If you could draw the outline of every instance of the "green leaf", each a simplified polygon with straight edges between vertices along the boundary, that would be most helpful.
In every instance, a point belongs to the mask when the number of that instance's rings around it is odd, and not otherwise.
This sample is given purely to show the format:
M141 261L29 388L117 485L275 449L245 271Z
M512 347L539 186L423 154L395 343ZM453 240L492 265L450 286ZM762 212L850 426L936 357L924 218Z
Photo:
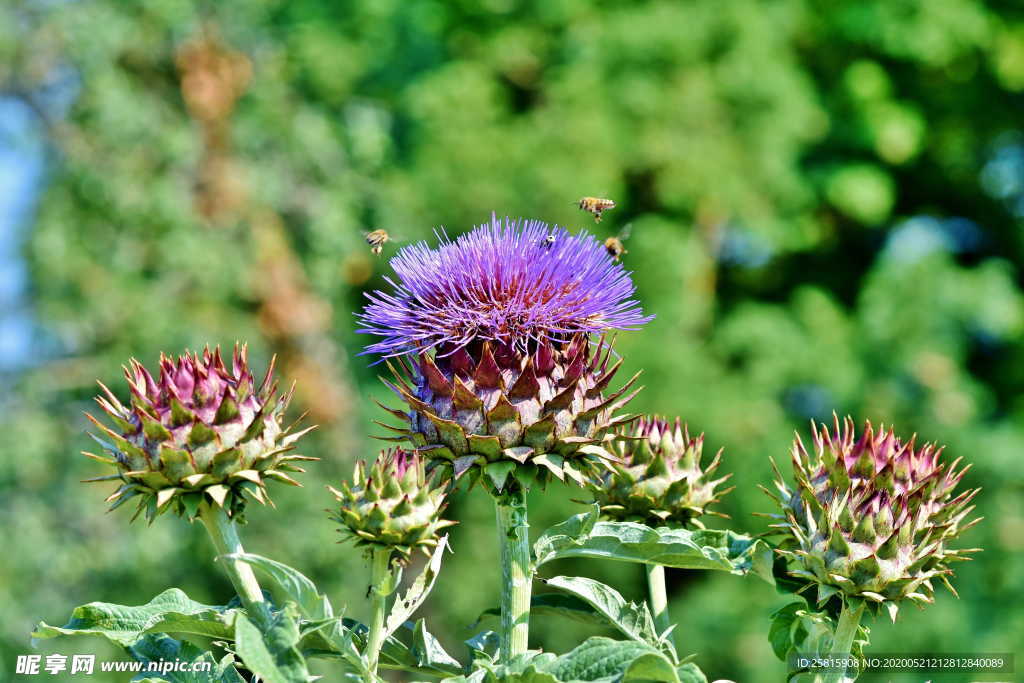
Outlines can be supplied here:
M460 676L443 678L442 683L486 683L488 673L484 670L478 670L467 676Z
M246 553L224 555L225 559L242 560L269 577L287 599L295 602L302 617L311 620L317 620L331 618L333 614L329 601L318 591L313 581L294 568L284 564L256 554Z
M772 613L770 617L771 621L769 632L769 639L773 652L779 660L786 661L788 653L792 647L792 625L798 618L796 613L803 607L802 602L791 602Z
M603 637L592 637L570 652L556 658L548 654L529 653L513 659L508 666L494 668L484 680L506 683L615 683L633 681L680 683L675 667L664 654L648 644L635 641L618 641Z
M240 611L229 607L207 605L191 600L181 589L171 588L161 593L148 603L140 606L128 606L99 602L91 603L76 607L69 622L62 627L51 626L41 622L32 634L34 639L46 639L66 635L94 635L101 636L123 647L129 647L149 632L186 633L230 640L234 637L235 621Z
M237 653L246 667L268 683L307 683L309 676L304 659L297 648L300 632L293 614L296 610L294 603L289 603L284 610L272 613L269 621L262 631L243 614L239 614L235 626L235 638Z
M417 674L432 676L440 676L453 673L453 669L442 662L440 657L435 652L433 661L424 662L416 652L405 644L394 636L390 636L385 639L380 656L380 667L384 669L399 670ZM358 660L363 658L357 653L365 648L368 632L368 628L362 623L349 619L344 619L344 626L351 635ZM427 647L427 641L433 640L433 636L425 633L424 647ZM407 622L404 626L415 631L415 627ZM365 666L361 669L354 666L353 669L365 670ZM461 666L454 670L461 671Z
M707 678L703 672L692 662L688 662L677 668L676 673L681 683L707 683Z
M352 633L343 625L343 618L341 615L315 621L305 620L300 620L300 638L298 647L306 657L338 657L356 662L360 661L361 657L353 642Z
M657 647L663 642L659 639L650 610L646 605L628 602L614 589L602 583L586 577L574 577L558 576L550 579L541 579L545 584L573 595L588 604L612 626L628 637Z
M480 662L492 662L496 659L500 646L500 635L493 631L487 630L476 634L476 635L464 641L470 653L470 660L472 666Z
M447 545L447 536L443 536L439 541L424 569L416 578L407 591L396 599L386 622L385 635L390 636L421 606L432 589L439 574L444 551Z
M234 666L234 655L228 654L218 662L212 653L201 649L189 642L176 640L162 633L150 633L127 648L129 653L135 660L146 664L153 662L159 665L165 662L185 661L195 663L201 662L209 663L210 671L188 671L146 672L131 678L132 683L155 683L159 682L186 683L245 683L243 679Z
M692 530L664 527L652 528L639 523L596 521L597 507L591 511L574 516L544 532L534 545L535 567L551 561L571 557L582 557L661 565L675 568L719 570L741 575L752 573L773 584L772 572L773 554L769 544L729 530Z
M413 628L413 645L411 649L411 653L419 667L450 673L460 673L463 668L461 664L446 652L438 640L426 630L425 619L418 619Z
M682 683L676 668L665 655L650 645L636 641L618 641L603 637L592 637L570 652L558 657L552 654L533 651L518 655L505 665L496 665L488 661L480 662L479 669L471 674L443 679L446 683L621 683L631 681L651 683ZM685 666L678 670L687 673L686 683L706 683L706 679L695 677L696 667Z
M559 681L656 681L670 683L679 683L675 668L666 656L650 645L635 641L617 641L602 637L594 637L558 659L551 670Z
M788 663L791 655L796 654L811 656L831 654L836 621L828 612L811 610L803 598L785 605L772 613L769 639L774 653L781 660ZM862 656L864 648L869 644L869 629L861 624L855 637L852 652L853 656ZM791 677L801 670L790 670Z
M581 623L593 625L607 626L609 622L588 603L574 595L561 593L544 593L531 595L530 617L543 616L557 616ZM500 608L496 607L483 611L474 626L491 619L500 619Z

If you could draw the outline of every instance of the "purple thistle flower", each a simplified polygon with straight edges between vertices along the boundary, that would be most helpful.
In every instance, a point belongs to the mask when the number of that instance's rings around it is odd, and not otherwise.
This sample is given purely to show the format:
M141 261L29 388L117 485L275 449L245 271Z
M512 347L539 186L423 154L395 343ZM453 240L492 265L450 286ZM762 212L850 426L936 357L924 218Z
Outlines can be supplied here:
M491 221L452 241L439 233L440 245L434 250L422 242L401 249L391 262L398 281L387 279L396 288L393 294L377 291L367 294L370 302L359 317L362 326L357 332L382 336L382 340L367 346L366 351L389 357L443 346L446 355L474 341L490 341L525 349L529 342L564 340L574 335L636 329L650 320L633 297L635 288L628 272L610 258L600 242L587 233L573 235L563 228L532 220L498 220L493 214Z

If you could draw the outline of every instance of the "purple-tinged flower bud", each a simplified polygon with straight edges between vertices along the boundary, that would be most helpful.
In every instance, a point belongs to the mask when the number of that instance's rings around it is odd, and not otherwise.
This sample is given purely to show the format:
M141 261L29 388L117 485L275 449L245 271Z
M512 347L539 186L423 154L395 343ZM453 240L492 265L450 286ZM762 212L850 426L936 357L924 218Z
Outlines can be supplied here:
M101 382L103 394L95 399L114 424L114 429L88 416L101 433L93 436L108 455L85 454L89 457L117 468L119 473L86 481L120 480L121 485L107 500L113 509L132 499L139 501L135 516L144 511L149 522L168 509L194 519L202 502L224 508L232 518L241 519L247 497L268 503L265 485L271 479L298 486L289 473L305 471L295 461L317 459L293 453L294 443L313 427L295 433L282 425L292 391L278 397L273 376L273 360L262 382L257 385L247 362L246 346L235 346L231 371L225 367L219 350L185 354L176 360L162 355L156 378L134 358L124 370L131 396L127 407Z
M933 602L934 582L940 581L956 594L949 580L952 562L964 560L979 549L952 550L948 545L980 519L964 522L974 509L970 502L980 489L954 492L968 467L956 471L959 459L948 465L940 462L941 448L929 443L917 448L914 439L903 443L891 429L875 431L869 422L859 440L855 436L853 421L847 417L841 427L837 417L831 432L825 424L814 428L814 454L809 453L798 436L791 453L796 486L791 488L776 468L778 496L769 494L783 509L772 528L783 537L778 552L790 562L790 574L810 587L817 584L819 605L836 594L863 599L877 608L884 607L894 621L901 601L908 600L921 605Z

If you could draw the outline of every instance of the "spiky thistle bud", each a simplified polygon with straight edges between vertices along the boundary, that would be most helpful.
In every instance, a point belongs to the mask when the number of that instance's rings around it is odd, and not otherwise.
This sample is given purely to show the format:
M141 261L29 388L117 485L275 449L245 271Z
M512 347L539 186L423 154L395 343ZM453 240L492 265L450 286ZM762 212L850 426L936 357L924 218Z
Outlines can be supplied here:
M614 329L634 329L647 321L632 297L634 289L628 273L610 258L598 240L535 221L490 222L451 242L444 237L436 251L421 243L402 249L391 262L399 278L395 294L375 292L361 317L364 332L385 337L366 350L392 357L407 355L391 365L396 381L387 383L406 404L405 410L388 410L404 424L397 426L384 425L399 435L394 440L407 441L456 478L469 471L500 492L510 474L523 485L535 480L545 483L551 476L583 485L587 475L611 458L606 439L617 425L634 418L617 414L636 392L628 393L636 377L616 392L605 394L622 361L611 362L610 342L591 338Z
M168 509L194 519L203 501L224 508L232 518L241 519L247 497L267 504L266 481L273 480L299 486L289 473L305 471L295 461L317 459L292 453L295 441L313 427L295 433L283 425L284 413L291 397L291 391L277 397L272 361L262 382L257 384L249 367L246 346L235 346L231 371L226 368L219 351L187 352L176 360L162 355L156 378L134 358L124 370L131 394L129 405L125 407L102 382L103 395L95 399L117 428L109 428L91 415L87 415L102 434L92 435L108 455L84 454L118 469L118 473L86 481L120 480L121 486L107 499L113 510L131 499L139 500L135 516L144 511L149 522Z
M826 425L812 426L814 453L808 453L798 435L791 452L796 487L791 488L775 467L778 497L768 492L783 510L773 528L783 536L778 552L790 562L790 574L810 587L817 585L819 605L836 595L860 598L877 609L884 607L894 621L901 601L906 599L921 605L933 602L935 581L940 581L956 594L949 580L952 564L978 549L953 550L947 545L981 519L964 522L975 507L969 503L980 489L953 493L968 467L956 471L960 458L948 465L940 462L941 448L929 443L917 448L914 439L904 443L889 429L874 430L868 421L860 438L856 440L853 419L846 418L841 427L837 416L832 431Z
M604 515L618 521L635 521L654 526L673 524L702 527L699 517L705 514L726 516L707 509L733 488L719 488L732 474L717 479L713 476L721 461L721 450L705 468L701 467L703 434L693 439L677 417L674 424L655 416L642 418L637 423L620 430L624 439L617 441L614 447L618 460L611 465L611 469L593 482L592 489Z
M341 505L331 518L343 525L340 530L347 541L352 539L357 547L376 548L390 548L405 560L416 547L428 551L439 543L439 531L456 523L442 518L441 514L446 506L446 493L443 485L427 474L424 459L415 453L400 449L391 449L380 454L368 470L362 460L356 463L351 484L343 481L340 489L327 487Z

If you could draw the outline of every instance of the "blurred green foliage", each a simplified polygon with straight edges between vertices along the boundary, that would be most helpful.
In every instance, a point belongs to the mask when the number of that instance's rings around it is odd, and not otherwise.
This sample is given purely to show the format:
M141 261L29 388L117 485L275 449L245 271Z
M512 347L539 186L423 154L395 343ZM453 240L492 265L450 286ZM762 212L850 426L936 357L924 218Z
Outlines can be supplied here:
M872 624L873 647L887 651L1019 651L1024 639L1024 406L1017 394L1024 377L1024 130L1024 10L1019 3L975 0L650 0L646 2L303 0L232 3L9 0L0 7L0 96L34 112L33 134L47 141L46 173L23 242L38 333L32 359L4 376L0 402L0 603L0 679L10 673L36 619L57 623L87 599L142 603L172 584L203 602L223 601L230 591L200 530L173 518L128 526L126 513L104 514L103 491L77 482L99 472L76 453L90 444L84 433L96 377L126 393L116 375L129 356L152 364L159 352L248 339L256 359L281 352L286 376L299 382L298 400L322 426L303 451L323 458L304 479L306 489L277 492L277 510L253 510L245 535L247 548L303 569L354 617L365 616L366 562L349 547L335 545L324 484L349 474L353 460L374 454L372 398L387 399L353 324L365 289L384 286L388 263L369 254L360 232L382 226L403 240L429 238L435 225L456 233L498 214L534 217L609 236L632 222L625 261L655 322L619 341L629 369L644 369L647 386L634 407L683 417L724 454L738 488L723 504L737 530L762 531L768 455L785 462L793 430L839 411L948 444L947 455L974 463L967 484L985 487L977 502L986 520L966 540L986 551L958 572L959 600L944 594L925 612L906 610L897 625ZM709 675L744 681L778 681L784 671L767 644L768 613L785 600L756 580L669 571L671 607L681 645ZM498 579L490 502L475 491L456 497L453 554L425 611L434 631L456 653L478 614L495 603ZM640 568L587 562L547 570L587 574L618 585L629 598L643 596ZM535 531L577 510L578 491L534 493ZM534 645L562 651L586 635L580 626L535 619ZM612 196L620 205L597 227L571 203L582 194ZM100 643L50 641L43 651L115 654Z

